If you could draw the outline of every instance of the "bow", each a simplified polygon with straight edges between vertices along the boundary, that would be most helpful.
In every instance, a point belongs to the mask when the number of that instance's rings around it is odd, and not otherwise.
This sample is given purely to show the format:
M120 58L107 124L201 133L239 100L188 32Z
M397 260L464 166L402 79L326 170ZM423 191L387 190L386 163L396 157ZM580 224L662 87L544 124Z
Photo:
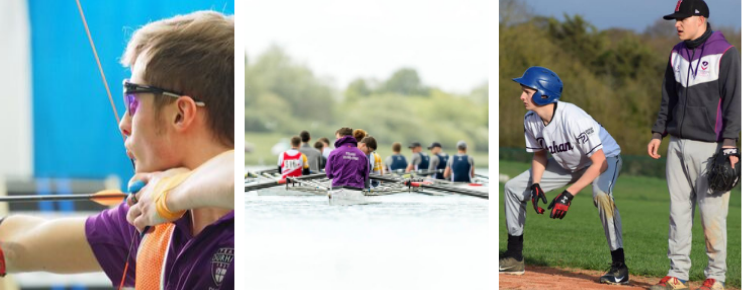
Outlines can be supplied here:
M107 82L106 77L104 72L91 34L81 5L80 0L76 0L77 5L87 36L101 76L115 117L117 128L119 128L120 117L119 116ZM142 237L147 232L146 228L142 234L138 233L136 228L136 233L131 240L130 244L128 247L128 253L125 260L124 268L120 284L118 289L123 289L129 266L129 261L134 243L138 237ZM127 138L124 133L124 132L120 132L124 142ZM134 169L134 162L131 158L131 162Z

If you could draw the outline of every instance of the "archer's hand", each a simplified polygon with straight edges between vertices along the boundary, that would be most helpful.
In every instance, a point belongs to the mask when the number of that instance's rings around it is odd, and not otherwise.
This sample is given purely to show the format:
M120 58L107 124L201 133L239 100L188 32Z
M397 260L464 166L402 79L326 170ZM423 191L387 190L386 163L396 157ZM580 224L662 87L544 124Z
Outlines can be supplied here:
M550 218L554 219L556 218L563 219L567 212L571 204L572 200L574 196L566 190L558 195L549 206L548 209L551 209Z
M544 209L539 207L538 206L538 202L540 197L544 204L547 204L547 200L545 195L543 191L538 183L534 183L529 189L531 192L532 200L532 204L536 213L540 214L544 214Z
M175 168L163 172L139 173L132 177L128 185L132 186L136 181L140 181L146 184L142 189L136 193L131 194L127 201L130 207L127 216L127 221L141 232L147 226L152 226L173 221L164 218L157 212L156 205L156 200L158 196L166 193L156 188L160 181L166 178L189 172L189 170L184 168Z

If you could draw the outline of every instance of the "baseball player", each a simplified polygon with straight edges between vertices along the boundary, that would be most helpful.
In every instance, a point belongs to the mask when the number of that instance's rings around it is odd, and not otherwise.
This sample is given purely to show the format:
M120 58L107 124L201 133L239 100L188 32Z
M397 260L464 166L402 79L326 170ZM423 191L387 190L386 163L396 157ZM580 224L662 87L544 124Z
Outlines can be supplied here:
M511 179L505 186L505 208L508 243L506 253L500 257L499 266L500 273L520 275L524 273L523 246L523 233L526 216L526 203L531 200L535 212L543 215L544 209L538 206L539 200L548 203L544 192L567 186L566 190L553 199L549 205L550 217L554 219L563 219L570 207L573 199L589 184L593 184L593 201L598 210L612 259L610 270L600 278L600 283L615 284L629 284L628 268L625 264L620 216L613 197L613 189L621 169L620 148L616 142L603 127L584 111L573 104L559 101L562 93L563 83L554 71L541 67L530 67L522 76L513 80L521 85L523 91L520 98L529 112L524 117L525 136L527 151L534 153L531 169Z
M651 290L688 289L693 216L696 204L700 206L701 221L703 225L708 263L704 273L707 278L699 290L723 290L726 272L727 240L726 222L730 194L728 190L710 190L707 169L710 157L716 153L722 153L730 160L733 169L739 158L736 146L740 131L741 86L740 77L740 58L738 50L728 43L720 31L713 31L708 23L709 11L707 4L702 0L682 0L677 3L674 13L664 16L665 20L675 19L675 27L681 41L672 50L663 81L661 107L652 130L653 137L648 146L648 154L655 159L661 158L657 151L665 134L671 134L667 152L666 176L670 197L670 221L668 247L668 257L671 261L669 273Z

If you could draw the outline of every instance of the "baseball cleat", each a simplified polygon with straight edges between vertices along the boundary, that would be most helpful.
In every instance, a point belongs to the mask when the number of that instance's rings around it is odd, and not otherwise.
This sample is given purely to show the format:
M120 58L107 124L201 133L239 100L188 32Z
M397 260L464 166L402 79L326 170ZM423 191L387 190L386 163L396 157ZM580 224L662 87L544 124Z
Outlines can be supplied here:
M725 289L722 282L719 282L714 279L709 279L705 280L702 286L697 289L699 290L725 290Z
M665 276L659 283L650 287L649 290L672 290L689 289L687 280L684 282L675 277Z
M523 258L519 261L512 257L506 256L508 257L501 257L499 261L499 274L519 275L523 275L525 273L524 266L524 262Z
M629 284L629 275L627 266L624 264L618 264L612 263L610 269L607 273L600 277L600 283L608 284L613 285L624 285Z

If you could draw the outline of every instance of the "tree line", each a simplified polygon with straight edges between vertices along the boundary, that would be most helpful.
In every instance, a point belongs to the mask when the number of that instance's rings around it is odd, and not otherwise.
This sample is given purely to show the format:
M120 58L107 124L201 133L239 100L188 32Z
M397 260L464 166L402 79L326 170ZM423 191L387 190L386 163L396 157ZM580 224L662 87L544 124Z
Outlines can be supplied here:
M316 75L307 65L297 62L280 47L274 45L254 59L246 58L245 118L246 132L273 132L294 135L306 129L314 136L332 136L334 131L343 126L364 129L377 138L383 149L389 148L392 142L406 143L416 141L422 142L424 147L434 141L442 142L444 147L453 146L461 139L469 143L471 150L488 151L488 135L489 113L487 83L479 84L472 91L462 94L451 93L423 84L417 71L411 68L403 68L396 71L386 80L360 78L351 81L343 91L337 90L330 80Z

